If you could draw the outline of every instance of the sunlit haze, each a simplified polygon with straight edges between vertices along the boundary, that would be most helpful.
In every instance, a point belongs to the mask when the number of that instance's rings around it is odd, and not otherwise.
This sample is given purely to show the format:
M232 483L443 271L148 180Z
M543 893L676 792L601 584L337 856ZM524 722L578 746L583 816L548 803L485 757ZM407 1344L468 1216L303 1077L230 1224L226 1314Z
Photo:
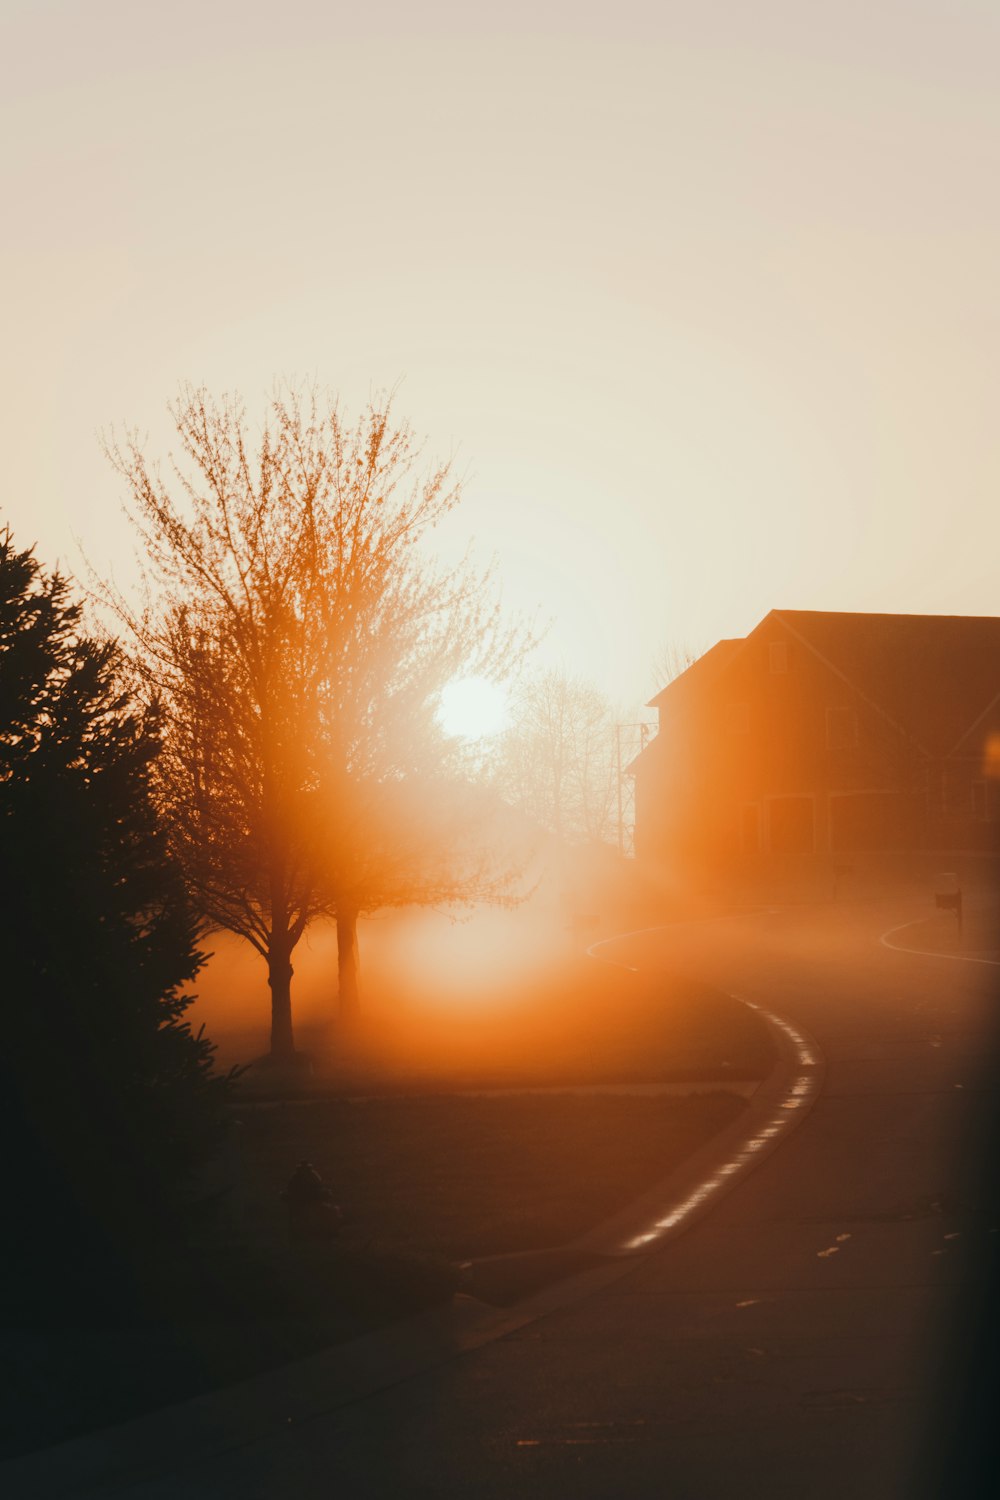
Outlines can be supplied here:
M97 434L134 423L160 453L171 444L165 406L182 379L244 393L255 418L275 377L316 378L356 408L372 389L397 386L396 407L465 478L465 501L436 535L442 559L496 557L507 607L551 623L538 659L591 678L620 704L637 704L656 687L650 665L663 643L744 635L771 607L991 614L997 611L997 299L1000 12L994 3L824 4L779 0L603 6L512 3L493 13L447 0L377 8L292 0L278 13L254 0L160 7L52 2L7 5L4 44L5 516L46 562L81 571L79 545L97 567L129 578L133 542Z
M473 741L489 738L502 731L508 722L507 692L487 679L474 675L451 682L442 691L438 717L446 734Z
M288 1499L313 1495L827 1497L979 1497L996 1459L997 1236L1000 908L1000 0L104 0L3 0L0 45L3 487L0 509L0 927L4 1004L0 1096L9 1232L0 1237L8 1380L0 1429L0 1495L144 1493Z

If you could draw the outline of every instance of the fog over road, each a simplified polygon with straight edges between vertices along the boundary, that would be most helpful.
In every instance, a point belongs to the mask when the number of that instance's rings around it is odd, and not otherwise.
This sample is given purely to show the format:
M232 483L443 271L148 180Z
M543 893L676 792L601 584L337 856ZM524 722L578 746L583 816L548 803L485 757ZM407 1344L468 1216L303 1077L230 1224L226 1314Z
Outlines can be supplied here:
M203 1464L182 1479L136 1487L130 1494L228 1497L395 1496L637 1497L879 1497L987 1493L964 1478L946 1479L975 1431L952 1443L945 1401L964 1376L952 1347L965 1319L979 1320L974 1284L998 1223L983 1186L984 1151L991 1147L996 968L892 951L878 942L880 933L918 913L911 905L756 913L622 938L619 956L638 967L689 970L800 1024L819 1042L827 1064L822 1094L800 1126L689 1230L638 1261L628 1276L485 1345L363 1400Z

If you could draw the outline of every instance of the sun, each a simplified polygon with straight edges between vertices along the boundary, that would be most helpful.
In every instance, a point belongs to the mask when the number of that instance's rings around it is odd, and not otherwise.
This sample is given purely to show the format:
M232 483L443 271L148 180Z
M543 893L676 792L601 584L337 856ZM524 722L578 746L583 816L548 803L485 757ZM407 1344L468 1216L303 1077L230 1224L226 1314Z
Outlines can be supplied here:
M450 681L442 691L437 714L439 722L447 735L468 740L478 740L496 735L507 726L509 715L507 694L503 688L488 679L478 676L469 676Z

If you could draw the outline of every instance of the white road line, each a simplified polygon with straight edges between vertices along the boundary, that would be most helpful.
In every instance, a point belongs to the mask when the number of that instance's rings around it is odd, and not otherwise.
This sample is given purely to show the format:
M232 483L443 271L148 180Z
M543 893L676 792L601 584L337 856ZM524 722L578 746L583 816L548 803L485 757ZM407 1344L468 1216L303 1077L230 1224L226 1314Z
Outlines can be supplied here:
M922 923L927 918L918 918L889 929L881 935L879 940L881 944L892 951L947 960L983 964L993 966L1000 966L1000 960L963 954L949 954L932 950L916 949L888 941L895 934Z
M752 1137L745 1139L738 1150L680 1202L670 1205L668 1211L648 1224L645 1230L623 1242L619 1248L625 1252L645 1250L670 1232L675 1231L700 1210L705 1208L716 1192L730 1184L729 1180L747 1171L760 1159L758 1154L776 1144L777 1140L814 1100L819 1091L821 1076L819 1050L795 1026L758 1004L737 995L731 997L755 1011L774 1029L780 1031L794 1048L797 1068L795 1077L773 1113ZM660 924L598 941L585 950L589 958L639 973L636 966L598 955L595 949L632 937L669 930L670 925Z
M618 934L596 941L585 950L585 955L599 962L603 962L626 969L631 972L640 972L637 967L618 960L603 957L595 952L596 949L630 938L646 935L652 933L669 931L678 926L687 926L703 923L708 923L761 914L762 909L750 909L745 912L727 912L709 916L685 918L678 918L671 923L659 924ZM773 914L769 910L764 914Z
M802 1111L812 1103L819 1092L820 1080L815 1071L799 1071L771 1117L727 1160L702 1182L682 1201L671 1206L669 1212L653 1221L646 1230L623 1243L620 1249L630 1251L645 1249L669 1231L676 1230L699 1210L705 1207L713 1195L732 1179L750 1169L759 1159L759 1153L776 1143L778 1138L798 1117L792 1111ZM757 1004L734 995L732 997L754 1010L767 1022L785 1034L794 1046L799 1070L815 1070L819 1062L817 1051L794 1026Z

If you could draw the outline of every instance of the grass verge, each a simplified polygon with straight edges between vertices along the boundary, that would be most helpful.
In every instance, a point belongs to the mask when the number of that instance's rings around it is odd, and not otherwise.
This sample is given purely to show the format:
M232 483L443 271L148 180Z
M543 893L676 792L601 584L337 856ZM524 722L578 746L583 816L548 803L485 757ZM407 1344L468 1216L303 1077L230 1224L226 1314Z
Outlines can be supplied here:
M767 1072L774 1057L759 1019L737 1003L694 987L680 987L666 1000L626 978L610 1000L604 978L605 1007L580 1010L581 990L567 982L547 1014L535 1013L530 1047L511 1021L466 1029L445 1057L440 1050L414 1073L412 1055L375 1071L371 1057L344 1072L340 1097L305 1097L267 1102L249 1096L240 1103L242 1180L214 1237L158 1256L134 1270L130 1289L86 1274L66 1246L64 1276L41 1286L33 1307L21 1288L7 1288L0 1366L0 1457L10 1457L254 1375L448 1299L459 1285L461 1261L520 1252L534 1257L521 1283L505 1274L503 1301L580 1267L571 1250L537 1254L567 1244L671 1171L738 1115L746 1103L735 1093L709 1092L677 1097L640 1091L659 1078L753 1079ZM313 1161L344 1211L347 1227L330 1245L290 1246L281 1192L298 1160ZM452 1088L519 1087L522 1093L409 1095L404 1088L432 1079ZM553 1083L583 1087L613 1083L637 1093L523 1092ZM386 1091L358 1099L344 1096L359 1078Z
M318 1169L346 1216L348 1242L460 1260L563 1245L628 1203L732 1121L745 1106L737 1095L717 1091L683 1097L640 1094L572 1094L555 1092L496 1096L389 1098L282 1103L243 1111L243 1155L253 1194L245 1204L251 1235L259 1241L277 1241L285 1230L280 1193L296 1160L306 1158Z

